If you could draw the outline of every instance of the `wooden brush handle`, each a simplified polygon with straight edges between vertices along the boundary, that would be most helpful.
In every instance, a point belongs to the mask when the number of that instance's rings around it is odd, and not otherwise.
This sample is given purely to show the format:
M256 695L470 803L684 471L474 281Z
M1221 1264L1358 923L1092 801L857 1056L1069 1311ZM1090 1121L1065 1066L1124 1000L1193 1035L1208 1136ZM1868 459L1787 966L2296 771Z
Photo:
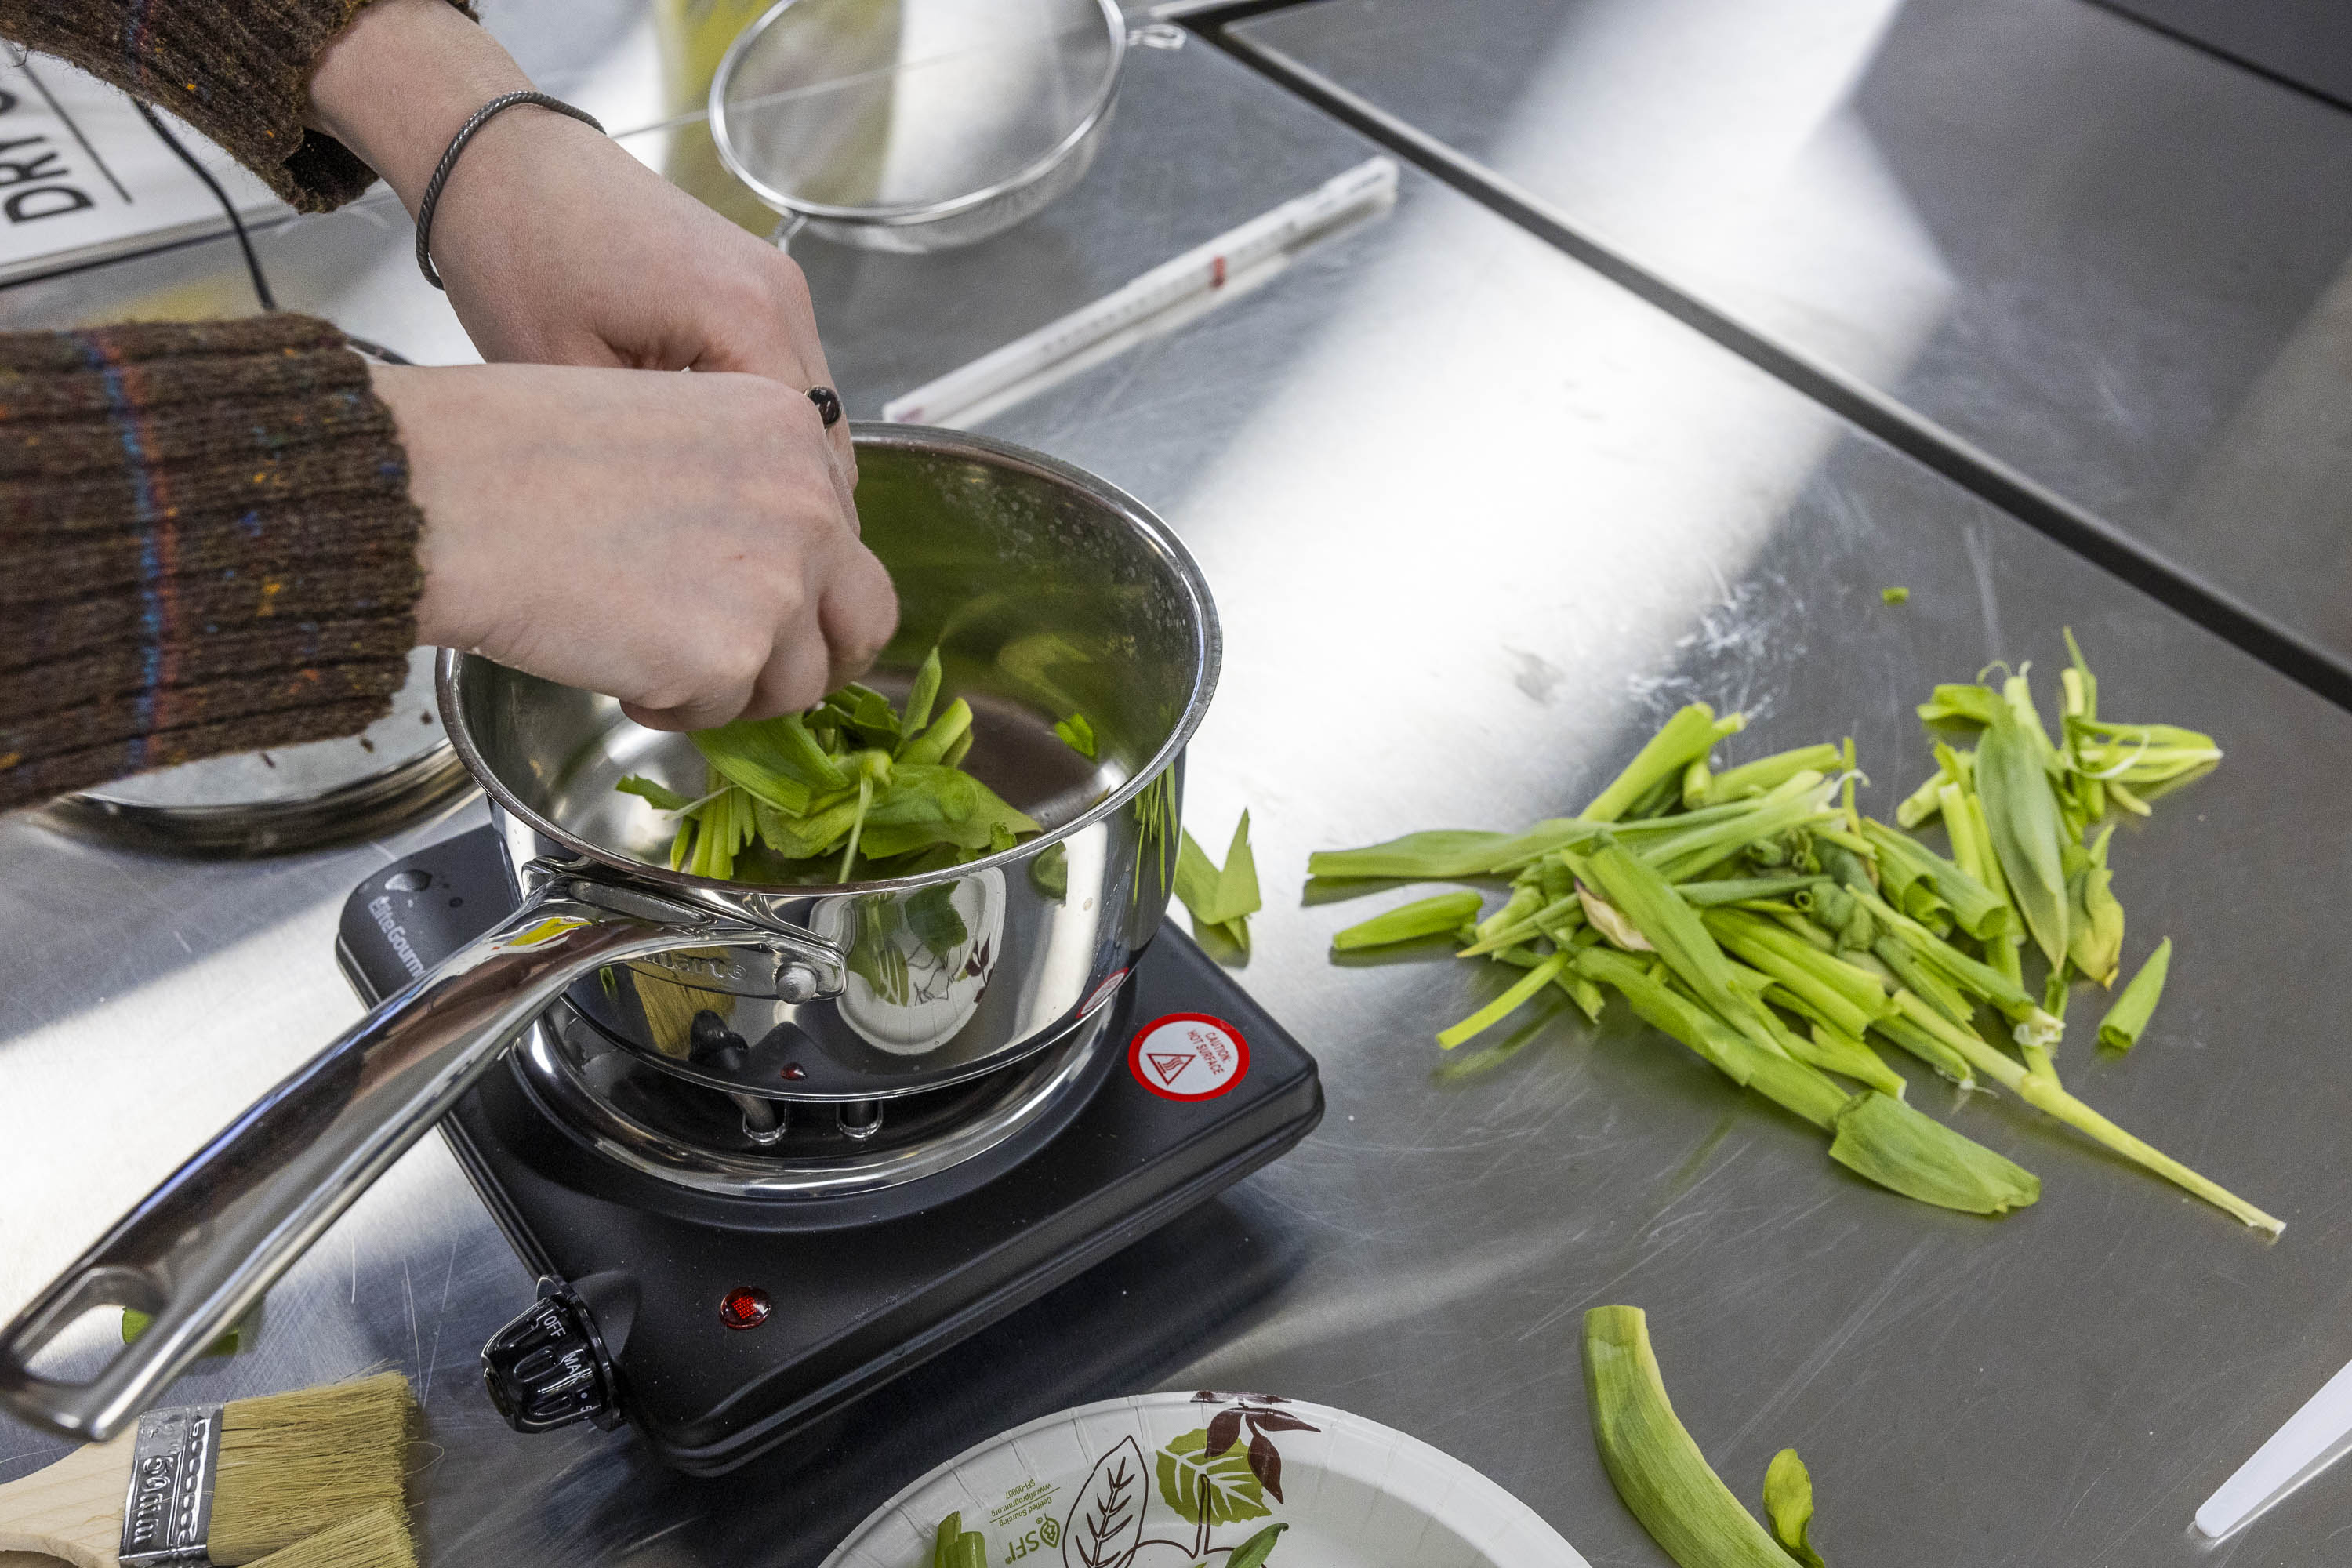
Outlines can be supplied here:
M137 1434L135 1429L104 1444L87 1447L27 1477L0 1486L0 1565L10 1565L9 1553L27 1551L67 1562L78 1568L118 1568L122 1519Z

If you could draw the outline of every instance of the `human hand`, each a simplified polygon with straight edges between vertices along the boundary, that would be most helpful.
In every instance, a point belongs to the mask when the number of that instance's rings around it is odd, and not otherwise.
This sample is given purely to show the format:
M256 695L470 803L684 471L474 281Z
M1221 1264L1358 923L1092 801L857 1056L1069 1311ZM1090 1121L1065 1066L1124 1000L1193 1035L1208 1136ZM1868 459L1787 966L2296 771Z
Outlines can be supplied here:
M656 729L695 729L806 708L864 671L896 627L897 602L885 570L856 537L816 410L799 392L768 379L734 374L687 376L567 367L488 365L436 368L372 366L374 389L394 413L410 464L409 493L425 520L420 552L426 582L415 609L420 641L469 649L547 679L618 696L631 719Z
M486 360L748 373L781 381L797 391L832 384L803 278L794 261L682 192L589 126L532 106L517 106L487 123L470 142L436 205L429 243L453 307ZM373 0L320 57L310 79L313 118L386 178L412 212L455 131L487 100L532 85L496 40L442 0ZM845 488L855 483L855 458L845 422L830 433Z

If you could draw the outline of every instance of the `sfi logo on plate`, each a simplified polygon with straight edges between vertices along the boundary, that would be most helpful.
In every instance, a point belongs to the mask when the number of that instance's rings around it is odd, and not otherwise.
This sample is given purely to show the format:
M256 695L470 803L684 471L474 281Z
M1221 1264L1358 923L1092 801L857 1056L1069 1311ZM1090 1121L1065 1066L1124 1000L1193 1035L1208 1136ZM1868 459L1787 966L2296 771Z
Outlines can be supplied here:
M1223 1020L1206 1015L1173 1013L1146 1025L1135 1037L1129 1051L1129 1071L1144 1088L1161 1098L1188 1101L1213 1099L1226 1093L1245 1076L1249 1065L1246 1043L1240 1032Z

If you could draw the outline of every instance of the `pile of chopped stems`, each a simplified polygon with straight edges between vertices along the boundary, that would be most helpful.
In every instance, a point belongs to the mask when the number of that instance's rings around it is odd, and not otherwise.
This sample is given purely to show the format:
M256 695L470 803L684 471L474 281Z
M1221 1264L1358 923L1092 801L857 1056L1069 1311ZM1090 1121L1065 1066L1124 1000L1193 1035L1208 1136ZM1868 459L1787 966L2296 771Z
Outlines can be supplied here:
M1951 858L1856 809L1853 744L1804 746L1716 773L1710 755L1742 722L1696 703L1677 712L1582 814L1538 823L1520 834L1438 831L1309 858L1315 877L1459 880L1509 877L1509 898L1484 919L1463 892L1422 900L1339 934L1341 950L1454 932L1465 957L1482 957L1525 971L1513 986L1437 1037L1454 1048L1554 987L1597 1022L1609 991L1729 1077L1833 1135L1831 1157L1885 1186L1939 1205L1993 1215L2035 1201L2040 1184L2028 1173L1916 1111L1903 1100L1905 1081L1873 1047L1902 1050L1962 1087L1999 1087L2252 1226L2275 1235L2283 1224L2126 1131L2065 1090L2053 1064L2068 975L2112 983L2119 964L2123 912L2106 886L2107 831L2084 842L2109 809L2145 811L2147 790L2181 781L2220 757L2209 738L2168 726L2112 724L2096 717L2096 683L2077 651L2065 679L2064 745L2047 740L2021 671L2002 688L1944 686L1920 711L1929 723L1974 731L1974 751L1938 746L1939 771L1897 813L1907 826L1938 816L1953 827ZM2051 966L2048 985L2029 990L2021 960L2027 941ZM2135 1037L2155 998L2136 982L2131 1017L2118 1021Z
M779 882L851 879L857 860L894 862L876 874L909 874L1006 849L1040 826L959 766L972 744L971 708L958 697L934 715L942 675L936 648L919 668L903 710L869 688L853 682L813 710L763 721L741 721L689 736L708 764L704 794L693 798L648 778L631 774L615 785L677 820L668 858L670 868L704 877Z

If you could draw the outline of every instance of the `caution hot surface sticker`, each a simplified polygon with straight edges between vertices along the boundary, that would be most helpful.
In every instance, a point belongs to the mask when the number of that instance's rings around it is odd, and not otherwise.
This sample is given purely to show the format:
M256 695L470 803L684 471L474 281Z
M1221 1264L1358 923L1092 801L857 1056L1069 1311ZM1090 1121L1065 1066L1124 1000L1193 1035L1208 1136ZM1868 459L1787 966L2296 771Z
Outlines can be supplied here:
M1148 1024L1135 1036L1129 1053L1129 1071L1145 1089L1164 1099L1200 1101L1223 1095L1242 1080L1249 1068L1246 1040L1232 1025L1208 1015L1171 1013Z

